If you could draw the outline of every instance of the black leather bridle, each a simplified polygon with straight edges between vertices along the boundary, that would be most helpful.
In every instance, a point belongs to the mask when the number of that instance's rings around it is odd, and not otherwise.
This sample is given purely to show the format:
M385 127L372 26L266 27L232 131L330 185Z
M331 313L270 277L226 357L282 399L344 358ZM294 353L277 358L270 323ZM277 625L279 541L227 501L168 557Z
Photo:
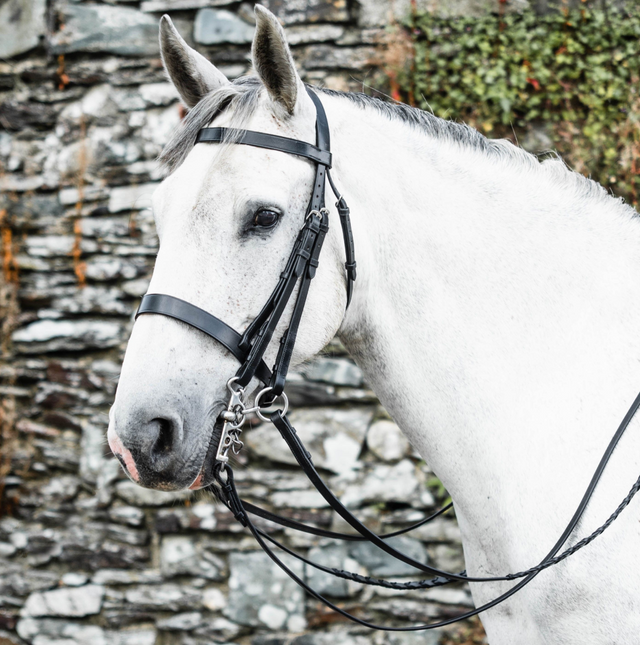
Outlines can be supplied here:
M254 376L270 387L271 401L282 394L298 330L311 282L315 275L323 243L329 227L329 212L325 205L325 190L327 176L337 199L336 205L342 227L346 257L347 307L351 300L356 273L355 252L348 207L345 200L338 192L330 176L331 160L329 130L323 106L316 94L309 90L309 95L317 108L316 145L284 137L246 130L232 130L225 128L204 128L198 134L196 142L230 142L280 151L309 159L315 163L316 169L312 194L306 211L305 222L299 233L279 281L262 309L242 335L212 314L172 296L157 294L147 294L143 298L137 315L155 313L175 318L195 327L219 341L240 361L241 366L236 374L236 387L245 388ZM262 358L298 282L300 283L289 325L283 337L273 371L269 371Z
M640 393L633 403L608 446L574 515L553 548L537 566L518 573L492 577L475 577L443 571L416 560L392 547L387 539L406 533L440 516L451 508L451 503L418 523L390 534L377 535L364 526L332 493L314 467L311 457L285 415L288 407L284 386L311 281L315 275L324 239L329 229L329 211L325 206L324 199L327 177L335 195L345 244L347 308L351 300L356 273L355 253L348 206L332 180L329 129L323 105L313 90L306 89L316 108L316 145L284 137L245 130L231 130L224 128L203 128L195 142L230 142L274 150L307 158L316 165L314 184L305 219L278 283L260 312L242 334L208 312L173 296L158 294L145 294L136 315L159 314L182 321L217 340L242 364L235 376L229 380L230 402L221 416L222 429L219 434L214 432L205 466L213 455L211 472L214 482L209 487L240 523L249 529L258 543L272 560L311 595L335 611L355 622L371 628L392 631L415 631L437 628L474 616L501 603L527 584L541 571L561 561L593 540L612 523L640 489L640 477L627 496L605 523L590 535L558 555L580 520L609 459L624 432L640 406ZM348 613L308 586L276 555L267 542L309 565L338 577L360 583L401 590L430 588L456 581L473 582L494 582L521 579L513 587L493 600L473 610L436 623L406 627L387 627L373 624ZM239 436L246 417L251 411L274 424L308 478L331 507L356 531L357 535L344 534L322 529L282 517L240 499L227 453L242 448ZM299 555L253 524L250 515L258 516L286 527L323 537L353 541L366 540L397 559L433 577L428 579L401 583L372 578L314 563ZM271 371L262 359L294 291L299 285L288 327L281 338L276 360ZM267 386L256 395L254 407L249 409L244 402L244 389L254 377ZM264 409L282 395L285 408L268 414Z

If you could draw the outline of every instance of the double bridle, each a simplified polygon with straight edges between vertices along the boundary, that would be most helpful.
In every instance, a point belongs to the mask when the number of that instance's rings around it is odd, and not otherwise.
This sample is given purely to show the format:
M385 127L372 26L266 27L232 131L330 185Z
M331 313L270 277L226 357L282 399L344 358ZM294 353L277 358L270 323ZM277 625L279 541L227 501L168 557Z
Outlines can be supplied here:
M537 566L518 573L492 577L475 577L443 571L418 561L392 547L387 539L412 531L448 511L452 503L414 525L389 534L377 535L367 528L334 496L316 470L311 457L287 417L288 401L284 392L286 378L311 281L315 275L323 243L329 228L329 212L324 201L327 178L335 196L344 239L347 301L349 307L356 277L355 253L348 206L330 176L331 161L329 128L323 106L315 92L308 88L308 93L316 108L316 145L297 140L253 131L222 128L203 128L195 142L236 143L274 150L307 158L316 165L314 184L305 219L278 283L260 312L242 335L212 314L170 295L148 294L144 296L136 315L159 314L180 320L214 338L235 356L241 365L236 374L227 384L230 394L229 402L213 435L205 463L205 468L211 457L213 482L209 487L240 523L250 531L260 546L274 562L311 595L346 618L370 628L393 631L415 631L437 628L474 616L501 603L527 584L541 571L561 561L595 539L616 519L640 488L640 478L607 521L590 535L557 555L582 517L611 454L640 406L640 393L634 401L608 446L574 515L553 548ZM401 590L431 588L457 581L472 582L494 582L521 579L511 589L478 608L436 623L406 627L385 627L360 619L337 606L307 585L272 550L268 542L312 567L341 578L365 584ZM308 478L326 501L358 534L352 535L325 530L282 517L240 499L229 462L229 451L238 452L243 445L240 439L241 428L250 412L274 424ZM322 537L352 541L368 541L395 558L433 577L428 579L399 583L369 577L312 562L293 551L253 524L251 514L286 527ZM274 367L270 371L263 359L278 324L299 283L288 327L282 336ZM245 389L254 376L266 386L255 396L254 407L246 407ZM265 412L281 396L284 408L269 413Z

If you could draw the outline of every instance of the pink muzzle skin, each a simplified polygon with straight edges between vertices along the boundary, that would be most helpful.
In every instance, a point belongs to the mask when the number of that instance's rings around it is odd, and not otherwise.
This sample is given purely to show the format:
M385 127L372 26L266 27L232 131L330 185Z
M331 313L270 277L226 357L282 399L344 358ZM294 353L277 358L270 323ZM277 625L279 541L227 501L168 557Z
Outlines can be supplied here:
M110 427L107 434L108 443L114 455L120 458L124 465L130 477L137 483L141 480L138 471L131 453L122 443L120 439L112 428ZM190 486L188 490L198 490L203 487L204 467Z
M138 471L130 451L124 446L114 430L110 427L107 434L107 437L110 448L115 455L121 458L130 477L137 483L138 483L140 479Z
M199 490L202 486L203 474L202 470L193 483L189 486L189 490Z

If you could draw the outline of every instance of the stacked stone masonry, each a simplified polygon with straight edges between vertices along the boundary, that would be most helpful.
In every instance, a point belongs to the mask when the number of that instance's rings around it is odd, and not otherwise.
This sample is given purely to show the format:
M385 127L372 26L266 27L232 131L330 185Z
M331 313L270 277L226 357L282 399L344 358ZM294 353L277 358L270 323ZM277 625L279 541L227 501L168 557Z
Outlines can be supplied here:
M108 414L138 299L146 290L157 248L149 198L162 176L155 159L183 114L177 95L164 76L156 42L159 17L167 11L185 38L231 78L248 73L253 23L251 4L222 0L112 0L101 2L50 0L6 0L0 4L0 221L3 255L0 312L2 316L0 505L0 645L203 645L213 643L324 645L403 645L439 643L443 632L386 635L337 620L274 567L232 517L206 493L162 493L137 487L126 478L105 443ZM290 378L291 419L338 495L376 531L392 531L422 518L444 500L427 466L413 451L365 383L361 373L336 340L319 359ZM391 0L263 0L284 23L303 79L337 89L361 89L377 64L380 40L391 17ZM244 497L299 520L344 531L294 463L271 428L256 423L245 433L246 448L238 459L237 478ZM365 618L396 624L447 616L472 604L467 590L457 587L407 593L365 588L292 564L295 571L335 601ZM368 575L406 580L416 573L365 544L338 544L261 524L311 559ZM456 520L445 517L396 542L408 553L445 569L464 569ZM393 4L398 16L408 9L409 1ZM477 10L482 5L465 4L452 10Z

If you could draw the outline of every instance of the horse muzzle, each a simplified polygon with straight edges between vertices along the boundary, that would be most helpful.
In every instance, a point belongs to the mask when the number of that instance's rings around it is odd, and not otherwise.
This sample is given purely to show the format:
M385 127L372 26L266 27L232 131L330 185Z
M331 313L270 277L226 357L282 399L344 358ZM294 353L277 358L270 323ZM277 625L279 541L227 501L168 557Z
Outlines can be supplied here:
M208 464L211 452L215 458L215 448L211 449L208 443L209 439L214 443L220 436L221 424L216 420L212 422L210 417L201 432L195 437L183 419L173 415L155 416L147 420L142 419L140 414L129 415L121 423L116 421L118 415L114 414L109 425L107 436L110 448L131 480L143 487L166 491L200 488L206 486L211 478L207 473L212 469Z

